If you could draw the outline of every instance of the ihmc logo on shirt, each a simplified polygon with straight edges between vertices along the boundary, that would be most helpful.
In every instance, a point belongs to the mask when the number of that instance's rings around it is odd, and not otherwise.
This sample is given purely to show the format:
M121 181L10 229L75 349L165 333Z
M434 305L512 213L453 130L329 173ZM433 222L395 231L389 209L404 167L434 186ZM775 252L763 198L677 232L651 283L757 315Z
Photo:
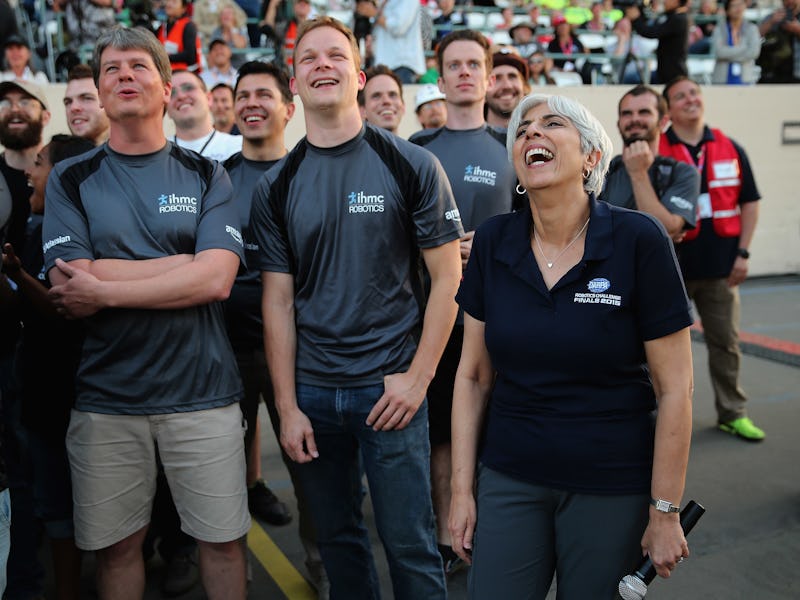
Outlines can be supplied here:
M464 181L470 183L476 183L494 186L496 185L496 179L497 175L495 171L484 169L477 165L466 165L465 170Z
M180 212L197 213L197 198L190 196L180 196L173 193L168 195L162 194L158 199L158 212L163 213Z
M384 195L380 194L376 195L367 194L363 191L352 192L347 196L348 200L348 212L352 214L361 213L367 213L384 212Z

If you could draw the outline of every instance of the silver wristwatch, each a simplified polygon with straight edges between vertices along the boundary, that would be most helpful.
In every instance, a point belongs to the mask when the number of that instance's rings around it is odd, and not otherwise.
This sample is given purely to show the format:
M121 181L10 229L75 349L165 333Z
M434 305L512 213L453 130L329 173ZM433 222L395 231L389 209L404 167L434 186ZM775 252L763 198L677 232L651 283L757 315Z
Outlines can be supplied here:
M666 513L680 513L680 507L674 505L669 501L661 499L656 499L650 498L650 504L655 507L658 511Z

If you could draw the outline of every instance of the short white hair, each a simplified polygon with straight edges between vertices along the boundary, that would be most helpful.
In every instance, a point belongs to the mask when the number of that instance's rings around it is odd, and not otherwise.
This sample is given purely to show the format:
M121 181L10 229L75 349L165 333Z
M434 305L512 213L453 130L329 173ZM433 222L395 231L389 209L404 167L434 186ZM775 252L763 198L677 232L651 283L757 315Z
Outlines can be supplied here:
M587 155L592 152L600 151L600 160L591 172L589 177L584 180L584 189L588 192L599 194L602 189L611 158L612 143L605 129L596 117L582 104L574 99L563 96L533 93L523 98L512 113L507 131L507 148L509 159L513 163L513 147L516 140L516 133L525 114L538 105L546 103L552 112L570 120L579 132L582 152Z

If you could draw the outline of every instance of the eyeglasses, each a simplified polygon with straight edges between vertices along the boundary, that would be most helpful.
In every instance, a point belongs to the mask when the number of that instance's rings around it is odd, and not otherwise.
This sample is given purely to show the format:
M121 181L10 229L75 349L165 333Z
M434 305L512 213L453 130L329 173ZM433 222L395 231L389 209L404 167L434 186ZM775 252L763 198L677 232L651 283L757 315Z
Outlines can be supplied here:
M177 85L173 87L171 93L171 97L175 97L179 92L186 93L184 94L193 92L198 89L197 85L190 83L182 83L184 84Z
M530 64L540 64L544 62L544 59L542 58L533 58L529 59L529 61Z
M15 102L9 99L5 98L0 101L0 112L5 112L11 109L13 105L15 105L20 108L24 110L28 110L36 105L38 100L31 98L21 98Z

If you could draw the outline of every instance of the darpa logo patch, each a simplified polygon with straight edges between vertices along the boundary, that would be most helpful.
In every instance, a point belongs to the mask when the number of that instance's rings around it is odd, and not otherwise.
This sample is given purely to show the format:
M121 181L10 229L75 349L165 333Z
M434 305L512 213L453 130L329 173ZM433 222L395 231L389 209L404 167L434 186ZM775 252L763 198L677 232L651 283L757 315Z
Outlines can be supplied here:
M610 281L604 278L596 278L592 280L587 284L588 290L593 293L602 293L606 291L610 288Z
M621 306L621 296L613 294L604 293L611 288L610 280L603 278L596 278L587 283L587 288L590 293L584 293L576 292L572 301L577 304L594 305L602 305Z

